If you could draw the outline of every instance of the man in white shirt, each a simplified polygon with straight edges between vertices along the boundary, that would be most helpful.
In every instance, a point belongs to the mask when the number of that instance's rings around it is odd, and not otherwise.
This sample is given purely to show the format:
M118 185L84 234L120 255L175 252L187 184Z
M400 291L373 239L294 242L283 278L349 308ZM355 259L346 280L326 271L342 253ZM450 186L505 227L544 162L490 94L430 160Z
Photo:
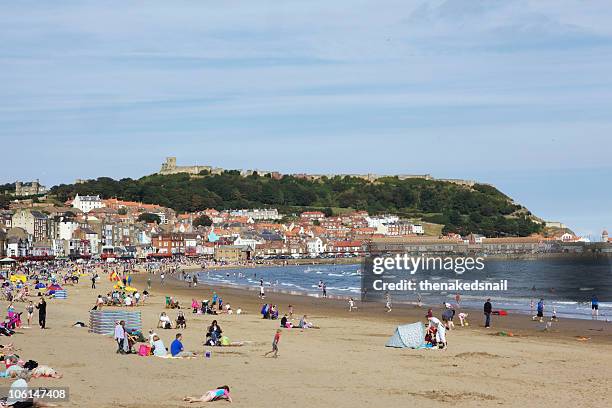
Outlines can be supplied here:
M167 316L165 312L161 312L163 313L160 315L158 327L160 327L166 329L170 329L171 327L171 321L169 317L170 316Z
M436 327L436 341L440 348L446 348L446 328L444 324L437 318L432 316L428 318L430 327Z
M114 334L114 338L117 342L118 346L116 353L120 353L122 354L124 353L123 348L123 344L125 340L125 323L122 319L122 321L116 323Z

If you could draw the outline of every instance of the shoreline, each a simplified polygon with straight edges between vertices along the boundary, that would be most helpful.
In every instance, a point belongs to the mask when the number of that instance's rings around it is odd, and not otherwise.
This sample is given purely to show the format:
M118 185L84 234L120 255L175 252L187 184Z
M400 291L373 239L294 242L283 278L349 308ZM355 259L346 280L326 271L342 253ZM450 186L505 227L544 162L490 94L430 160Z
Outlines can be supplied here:
M363 302L356 300L359 312L348 313L347 298L334 295L326 298L289 291L273 291L266 287L266 298L260 301L258 288L239 287L198 283L197 288L188 288L188 282L179 280L177 276L169 275L164 286L165 295L178 297L185 304L189 305L192 297L199 301L206 298L215 291L227 302L231 303L234 310L238 307L259 311L264 302L279 305L281 316L289 304L302 310L312 310L318 315L326 315L336 317L394 322L401 324L423 321L428 308L432 308L435 316L440 316L443 309L440 305L425 305L418 307L412 304L402 303L393 303L393 311L389 313L384 312L384 304L376 302ZM612 325L602 320L593 320L569 318L563 318L553 324L551 329L543 330L548 318L542 323L532 320L528 315L511 312L506 316L492 316L493 321L492 328L488 330L484 328L482 311L474 308L461 308L460 310L469 314L470 327L459 327L455 330L468 330L482 334L489 334L501 331L510 332L517 336L542 338L576 342L577 337L591 337L590 343L612 344ZM134 283L142 286L145 282L144 274L135 275ZM458 319L454 319L458 327Z
M547 299L546 313L549 318L553 308L556 308L557 316L564 319L591 320L590 307L590 301L584 300L580 301L570 298L548 298L540 293L520 296L509 296L503 292L473 294L469 293L462 294L462 303L467 309L477 310L487 297L491 297L497 304L496 309L506 310L512 313L528 316L533 316L534 312L529 310L529 300L537 301L541 296ZM203 268L193 265L187 268L182 268L184 273L197 273L201 275L207 272L229 270L234 270L234 277L224 278L217 276L211 279L202 278L199 283L218 287L244 289L248 291L260 288L243 273L248 282L236 278L236 272L251 270L259 268L272 270L276 268L287 267L289 268L300 265L270 264L261 265L226 265ZM275 292L283 294L315 297L320 297L320 290L310 289L302 283L287 283L277 276L276 278L267 277L263 276L267 284L266 291ZM328 286L328 298L338 299L346 301L351 297L360 301L361 293L352 286L345 290ZM417 305L416 297L417 291L411 296L402 293L394 297L393 304L413 306ZM440 293L440 302L433 302L434 299L425 297L422 302L423 306L437 306L445 302L455 304L454 297L449 294ZM599 321L609 322L612 310L606 302L600 302L600 310ZM360 264L355 263L345 264L361 268ZM352 282L351 284L359 286L359 283ZM334 266L334 264L326 264L326 266ZM276 284L271 283L275 280Z

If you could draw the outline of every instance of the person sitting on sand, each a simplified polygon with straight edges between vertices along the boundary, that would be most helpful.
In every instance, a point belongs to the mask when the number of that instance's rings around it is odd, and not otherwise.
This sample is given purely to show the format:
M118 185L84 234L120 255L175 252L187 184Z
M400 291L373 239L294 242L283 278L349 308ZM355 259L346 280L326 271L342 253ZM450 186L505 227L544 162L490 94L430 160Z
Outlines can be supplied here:
M167 316L165 312L162 312L159 318L158 326L156 327L166 329L171 329L172 327L171 321L169 317L170 316Z
M185 329L186 327L186 320L184 315L182 311L179 311L178 314L176 321L176 326L177 330L179 328Z
M154 339L155 336L157 336L157 332L156 334L153 329L150 329L149 332L149 337L148 335L149 340L149 344L152 348L153 347Z
M288 320L288 316L287 314L283 314L285 315L281 318L280 327L283 328L292 328L293 326L293 324Z
M223 332L219 325L218 326L217 320L213 320L207 331L207 337L211 337L210 338L214 344L217 344L218 340L220 339Z
M270 319L276 320L277 319L278 319L279 314L278 309L276 305L272 305L271 309L270 310Z
M312 323L307 320L307 315L303 315L303 316L300 320L298 326L299 328L306 329L314 327Z
M230 395L230 389L228 385L224 385L219 387L214 390L209 391L200 398L192 397L186 397L182 400L190 403L205 402L211 402L220 400L224 399L231 403L232 399Z
M196 354L192 352L186 351L184 349L183 345L181 341L182 339L182 334L177 332L175 340L171 343L170 350L171 353L173 357L179 357L183 358L188 357L194 357Z
M163 357L167 356L167 350L163 342L158 335L154 335L153 338L153 343L152 347L154 356Z
M270 307L272 306L267 303L263 305L260 313L261 313L263 319L268 319L270 315Z

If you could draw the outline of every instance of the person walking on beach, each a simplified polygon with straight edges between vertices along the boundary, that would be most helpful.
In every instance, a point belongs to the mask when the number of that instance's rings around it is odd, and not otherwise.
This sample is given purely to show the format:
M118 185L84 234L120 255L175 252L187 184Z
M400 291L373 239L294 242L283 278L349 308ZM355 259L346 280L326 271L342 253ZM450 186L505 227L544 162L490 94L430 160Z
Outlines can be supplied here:
M123 354L124 352L125 330L125 326L124 328L125 323L122 319L121 321L117 322L114 331L114 338L117 343L118 347L117 351L115 352L118 354Z
M34 310L34 305L32 301L30 301L28 305L26 306L27 318L27 322L29 328L31 324L31 320L33 316Z
M34 306L38 309L39 319L39 325L41 329L45 329L46 325L46 311L47 305L45 300L42 296L38 304L39 305Z
M532 317L532 320L535 320L537 317L539 320L539 322L543 322L544 310L544 301L542 297L539 302L537 304L537 315Z
M164 284L165 277L165 273L163 271L160 275L160 285L163 286Z
M259 289L260 289L259 293L259 297L260 299L264 299L265 297L264 287L263 284L263 280L260 280L260 284Z
M151 288L152 282L151 277L151 273L149 273L149 276L147 278L147 289L150 290Z
M355 303L353 297L350 297L349 300L349 312L352 312L354 308L356 311L357 307L355 305Z
M325 299L327 296L326 285L327 284L323 283L322 288L322 294Z
M91 287L92 289L96 289L96 281L98 276L97 273L93 275L91 279L92 283Z
M461 297L459 293L458 292L455 296L456 304L458 309L460 307Z
M267 357L269 354L274 353L273 356L275 359L278 355L278 343L280 340L281 330L277 328L273 341L272 346L272 350L266 353L265 353L264 357Z
M535 304L534 299L531 299L530 302L530 310L532 317L534 314L534 310Z
M490 328L492 309L492 305L490 301L492 299L488 298L484 305L483 309L485 317L485 328Z
M592 318L596 320L598 319L598 306L599 302L598 301L598 297L595 295L593 295L591 300L592 314Z

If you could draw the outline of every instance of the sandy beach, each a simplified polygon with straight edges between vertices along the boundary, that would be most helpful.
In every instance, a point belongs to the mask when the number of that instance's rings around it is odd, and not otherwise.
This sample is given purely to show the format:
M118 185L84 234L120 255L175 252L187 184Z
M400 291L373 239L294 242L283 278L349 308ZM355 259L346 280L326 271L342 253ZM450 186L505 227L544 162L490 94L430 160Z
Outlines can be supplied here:
M68 300L49 299L46 329L24 328L11 338L3 338L3 343L14 342L22 358L36 360L63 373L63 379L34 379L32 386L69 386L70 400L61 406L102 407L174 407L208 405L183 403L181 399L186 395L198 396L220 385L229 384L235 405L244 407L311 406L353 407L358 406L402 407L412 405L434 407L466 406L471 407L499 405L529 407L601 407L612 398L612 340L610 323L561 319L546 333L526 316L495 317L491 330L483 329L480 312L470 311L471 327L459 328L448 333L448 350L387 349L384 345L397 325L423 320L426 309L405 306L386 314L382 304L358 304L359 311L349 313L345 301L270 293L265 301L279 306L282 315L292 303L295 317L305 314L321 329L302 330L298 329L282 330L279 358L264 358L280 322L260 319L261 302L254 291L220 288L216 290L235 311L239 306L245 313L241 315L194 315L186 308L187 329L183 330L185 349L201 353L195 359L168 359L115 354L116 346L112 338L89 333L87 328L72 328L76 321L89 322L89 312L97 295L110 292L111 284L104 275L97 289L91 289L87 278L75 286L68 286ZM166 310L174 321L177 311L164 309L165 295L175 295L184 307L190 305L192 297L200 300L212 297L210 287L188 288L186 283L168 279L162 288L156 275L147 305L134 308L142 312L144 332L156 327L160 312ZM205 331L215 317L230 340L246 342L242 347L203 347ZM157 330L168 347L178 330ZM145 275L138 275L133 285L142 290L145 286ZM513 337L497 336L498 331L512 331ZM205 349L213 352L208 360L201 354ZM2 378L2 386L9 387L11 380ZM20 312L26 305L19 303L15 305ZM589 338L581 342L576 336Z

